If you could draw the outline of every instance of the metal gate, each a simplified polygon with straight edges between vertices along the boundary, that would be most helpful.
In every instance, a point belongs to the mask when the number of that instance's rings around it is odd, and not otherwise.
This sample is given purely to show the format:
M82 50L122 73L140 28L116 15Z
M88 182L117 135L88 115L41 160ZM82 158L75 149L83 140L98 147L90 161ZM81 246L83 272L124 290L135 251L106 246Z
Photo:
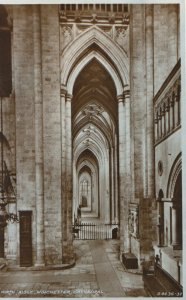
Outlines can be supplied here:
M98 240L109 239L117 239L118 229L118 224L106 224L86 223L82 223L80 224L74 224L73 227L73 234L75 239L86 240L95 240L100 239Z

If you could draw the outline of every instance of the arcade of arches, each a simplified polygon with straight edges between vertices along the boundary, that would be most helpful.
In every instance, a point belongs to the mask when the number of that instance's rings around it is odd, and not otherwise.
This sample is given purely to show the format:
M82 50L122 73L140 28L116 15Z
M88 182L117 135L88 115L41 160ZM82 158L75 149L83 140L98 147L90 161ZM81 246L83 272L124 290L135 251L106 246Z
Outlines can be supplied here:
M73 91L72 107L73 145L73 212L75 216L78 206L82 205L82 218L96 218L101 221L107 223L118 221L118 192L117 188L118 184L117 168L118 144L117 140L118 136L117 132L118 124L118 105L115 86L111 77L102 65L94 58L81 72L76 80Z
M117 235L120 245L120 258L122 262L129 254L136 259L139 270L151 267L158 256L161 268L182 285L182 229L181 120L181 80L179 12L179 4L131 5L122 4L94 5L67 5L0 5L0 39L3 45L0 55L1 131L1 175L2 199L9 199L5 210L19 215L20 223L10 223L1 229L1 256L18 265L37 266L54 265L64 263L73 264L75 258L73 244L74 236L73 223L116 224L118 229ZM29 250L24 256L25 227ZM8 69L4 64L12 66Z

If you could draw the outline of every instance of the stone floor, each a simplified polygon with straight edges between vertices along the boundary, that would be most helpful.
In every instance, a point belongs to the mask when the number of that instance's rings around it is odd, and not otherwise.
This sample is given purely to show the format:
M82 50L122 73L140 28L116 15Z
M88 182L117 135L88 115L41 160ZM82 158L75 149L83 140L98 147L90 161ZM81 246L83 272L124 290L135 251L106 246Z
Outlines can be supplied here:
M0 273L0 298L11 297L27 298L30 297L51 297L72 298L115 297L143 297L147 296L143 286L142 276L137 274L126 272L118 259L118 240L99 240L93 241L77 240L75 241L76 257L76 264L73 268L64 270L32 271L8 271Z

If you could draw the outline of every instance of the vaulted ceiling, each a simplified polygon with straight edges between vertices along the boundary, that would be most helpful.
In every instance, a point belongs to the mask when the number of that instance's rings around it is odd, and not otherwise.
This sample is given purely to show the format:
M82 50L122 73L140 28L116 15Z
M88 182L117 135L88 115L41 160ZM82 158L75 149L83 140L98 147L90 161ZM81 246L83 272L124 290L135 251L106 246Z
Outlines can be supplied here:
M113 160L113 149L116 149L117 145L118 115L118 105L116 93L116 88L113 80L110 74L100 62L94 57L81 71L77 77L73 88L72 109L72 125L73 147L74 177L74 191L76 202L78 198L78 186L77 182L81 175L90 174L91 180L94 180L95 194L92 198L97 199L96 209L93 205L93 215L98 217L98 207L102 207L102 218L104 215L104 211L111 201L107 200L105 204L102 194L106 192L109 196L110 184L111 179L108 171L111 166L111 160ZM102 182L102 186L100 186L100 182ZM98 190L101 193L98 195ZM79 203L82 201L79 198Z
M82 71L77 78L74 86L73 95L73 104L72 115L74 116L80 108L84 106L89 101L95 100L101 104L112 115L113 119L117 119L116 91L114 83L110 75L99 62L94 58Z

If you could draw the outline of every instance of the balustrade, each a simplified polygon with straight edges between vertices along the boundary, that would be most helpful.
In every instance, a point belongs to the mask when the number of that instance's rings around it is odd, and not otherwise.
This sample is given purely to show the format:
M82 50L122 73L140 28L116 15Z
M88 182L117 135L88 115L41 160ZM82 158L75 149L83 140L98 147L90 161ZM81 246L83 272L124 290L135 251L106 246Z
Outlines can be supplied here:
M128 5L126 4L61 4L60 6L60 10L63 11L72 11L70 12L77 11L86 11L93 12L91 11L98 12L119 12L128 12Z
M61 4L59 10L60 8L60 18L61 22L72 22L91 23L95 23L101 20L101 23L107 24L108 23L127 24L129 23L129 13L128 4L91 4L86 3L82 4Z
M180 127L181 121L180 100L181 96L180 81L181 83L180 77L181 79L180 70L180 59L177 64L163 84L162 86L154 98L154 112L155 120L154 118L155 128L154 126L155 134L155 143L158 143L168 136Z

